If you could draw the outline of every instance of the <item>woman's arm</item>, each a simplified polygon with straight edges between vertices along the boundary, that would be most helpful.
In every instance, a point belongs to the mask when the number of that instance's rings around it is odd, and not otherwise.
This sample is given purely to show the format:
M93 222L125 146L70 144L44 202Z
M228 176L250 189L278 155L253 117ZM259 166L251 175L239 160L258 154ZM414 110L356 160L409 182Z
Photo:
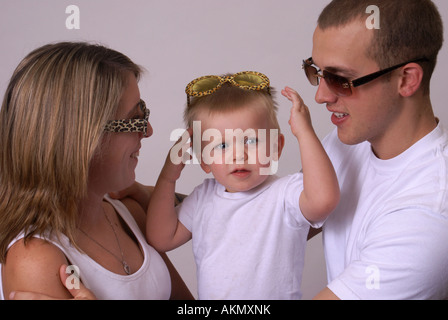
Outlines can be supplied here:
M34 292L53 297L57 299L67 299L73 297L61 281L59 273L61 265L67 265L68 261L62 251L54 245L44 240L36 238L32 238L25 245L23 239L16 242L8 251L5 264L3 266L3 291L5 298L9 297L11 293L19 291Z
M67 279L72 275L67 273L67 265L62 265L59 270L59 274L61 283L65 285L67 289L70 293L74 300L96 300L96 298L92 292L84 286L82 282L78 282L79 286L75 286L71 279ZM9 299L14 300L59 300L59 299L46 295L34 292L12 291L9 295Z

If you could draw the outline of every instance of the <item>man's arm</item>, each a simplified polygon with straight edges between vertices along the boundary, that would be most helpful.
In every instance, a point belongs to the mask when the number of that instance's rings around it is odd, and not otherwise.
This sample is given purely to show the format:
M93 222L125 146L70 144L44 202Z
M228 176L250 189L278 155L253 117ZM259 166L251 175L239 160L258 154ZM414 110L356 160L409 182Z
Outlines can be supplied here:
M138 202L143 209L147 211L149 204L151 195L154 189L154 186L146 186L138 182L134 182L131 186L125 189L118 192L109 193L112 199L122 200L126 198L130 198Z
M109 194L112 199L120 200L131 199L139 203L138 204L142 207L145 212L145 216L148 209L151 195L154 190L154 186L147 186L142 184L138 182L134 182L131 186L125 189L118 192L114 192ZM174 204L177 206L188 196L184 194L176 193L175 196L175 200Z
M313 300L341 300L327 287L326 287L314 297Z

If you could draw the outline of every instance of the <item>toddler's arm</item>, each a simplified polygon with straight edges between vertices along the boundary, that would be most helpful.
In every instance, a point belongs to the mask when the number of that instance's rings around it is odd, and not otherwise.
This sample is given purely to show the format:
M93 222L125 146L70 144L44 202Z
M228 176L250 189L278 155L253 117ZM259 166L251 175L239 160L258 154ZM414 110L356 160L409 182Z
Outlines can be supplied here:
M292 102L291 114L289 122L292 132L297 139L300 147L301 158L303 174L303 181L304 187L299 202L300 208L303 214L309 221L318 222L325 220L338 204L340 195L339 184L332 164L312 126L309 110L297 92L290 88L286 87L281 93Z
M171 157L172 152L170 151L151 196L148 208L146 226L146 236L148 243L152 245L157 251L165 252L176 248L190 240L192 236L190 231L179 221L174 205L175 201L175 185L185 165L182 161L180 164L173 164ZM184 140L186 141L187 135L191 136L191 129L188 129L184 135L176 144L176 146ZM183 157L183 154L179 154L178 157ZM183 151L182 147L179 152Z

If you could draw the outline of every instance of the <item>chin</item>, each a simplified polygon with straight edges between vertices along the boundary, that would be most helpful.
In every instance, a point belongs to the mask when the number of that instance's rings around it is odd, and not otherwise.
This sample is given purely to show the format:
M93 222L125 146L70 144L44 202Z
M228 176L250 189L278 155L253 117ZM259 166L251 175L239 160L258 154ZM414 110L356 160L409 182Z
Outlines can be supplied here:
M354 135L350 135L344 134L340 131L338 129L338 137L341 142L346 145L356 145L366 141L366 139Z

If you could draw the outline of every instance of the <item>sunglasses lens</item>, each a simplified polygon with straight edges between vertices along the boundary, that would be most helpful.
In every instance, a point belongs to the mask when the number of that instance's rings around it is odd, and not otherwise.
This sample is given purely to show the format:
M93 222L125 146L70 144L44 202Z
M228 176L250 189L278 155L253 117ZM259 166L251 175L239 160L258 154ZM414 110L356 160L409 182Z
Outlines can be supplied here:
M216 77L210 77L198 81L193 85L192 90L193 92L197 93L201 93L206 92L215 88L220 84L220 79Z
M344 97L349 96L352 94L351 88L349 84L349 82L346 78L335 75L329 72L324 70L323 73L324 79L326 82L328 86L336 95Z
M305 63L304 66L305 73L309 81L313 86L317 86L319 85L319 81L318 72L316 68L312 66Z
M270 95L270 85L269 78L262 73L250 71L245 71L233 75L217 76L205 76L194 80L188 84L185 90L187 97L187 103L190 107L190 97L201 97L212 94L219 89L220 89L223 84L227 83L245 90L254 90L258 91L266 89L268 94Z
M237 75L234 77L234 81L238 84L242 86L258 86L262 84L264 80L259 76L254 74L246 74L248 73L244 74Z

